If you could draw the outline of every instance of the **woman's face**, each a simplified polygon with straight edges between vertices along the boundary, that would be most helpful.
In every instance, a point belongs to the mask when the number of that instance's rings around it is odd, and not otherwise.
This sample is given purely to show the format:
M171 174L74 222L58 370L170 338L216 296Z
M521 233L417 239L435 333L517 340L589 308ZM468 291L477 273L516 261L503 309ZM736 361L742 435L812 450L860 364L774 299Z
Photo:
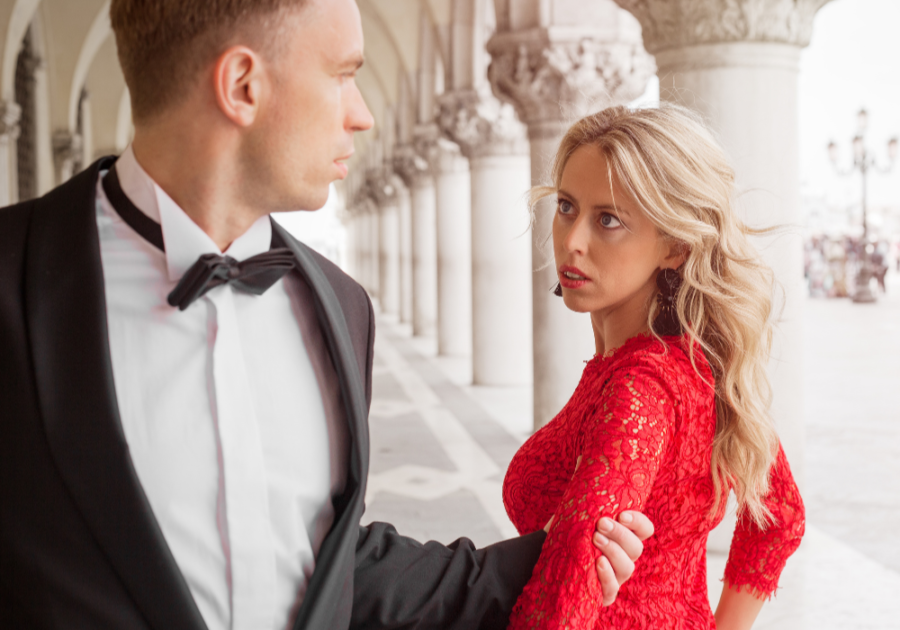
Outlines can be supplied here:
M662 267L677 267L676 261L669 257L669 242L660 236L657 229L614 179L611 188L607 160L600 150L592 146L582 146L571 155L563 172L553 224L553 237L556 266L566 306L575 312L589 312L599 317L617 316L645 318L650 298L654 293L656 271Z

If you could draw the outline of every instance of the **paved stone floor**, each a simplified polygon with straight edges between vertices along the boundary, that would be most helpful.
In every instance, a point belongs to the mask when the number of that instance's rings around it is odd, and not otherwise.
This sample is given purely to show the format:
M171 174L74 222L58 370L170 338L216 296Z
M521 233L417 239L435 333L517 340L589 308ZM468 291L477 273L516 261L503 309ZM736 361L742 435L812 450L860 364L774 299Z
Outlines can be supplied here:
M856 305L844 300L807 300L805 316L806 350L806 445L808 532L800 549L787 565L777 597L765 606L754 628L769 630L900 629L900 275L889 276L888 295L876 305ZM384 319L379 324L376 348L372 420L372 459L365 522L376 520L393 522L401 532L418 539L450 542L463 534L482 546L516 534L502 508L500 493L504 470L529 431L531 391L527 389L470 387L470 365L466 360L435 357L434 340L410 337L408 328ZM710 553L708 563L711 602L718 600L726 557Z

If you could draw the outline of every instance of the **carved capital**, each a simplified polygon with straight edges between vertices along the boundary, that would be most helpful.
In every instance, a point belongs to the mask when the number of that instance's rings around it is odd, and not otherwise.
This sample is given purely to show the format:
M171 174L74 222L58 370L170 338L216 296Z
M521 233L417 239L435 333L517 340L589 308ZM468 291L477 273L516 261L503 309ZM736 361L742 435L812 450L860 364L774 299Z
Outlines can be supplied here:
M417 155L424 159L429 164L429 173L433 172L440 153L440 148L439 143L441 139L441 132L437 123L433 122L416 126L413 133L413 146Z
M520 155L528 153L529 147L525 127L518 119L511 105L501 102L489 94L482 94L474 90L459 90L441 95L438 100L439 109L438 122L441 132L450 140L457 144L467 158L482 155Z
M52 140L54 156L58 161L74 160L80 158L83 145L82 136L79 134L67 131L59 131L53 134Z
M57 178L60 183L68 180L82 168L83 152L83 140L80 134L69 131L57 131L53 136L52 141L54 160L57 172Z
M422 178L432 175L432 170L430 162L422 155L417 151L417 147L414 144L395 146L392 161L393 170L403 181L407 187L412 187Z
M641 23L645 48L652 53L694 45L741 42L771 42L805 47L809 44L815 13L830 0L614 0L618 5L632 13Z
M415 186L432 177L435 173L440 151L439 145L440 135L440 129L436 123L419 124L414 128L412 142L408 144L394 147L392 165L395 172L403 181L407 187Z
M14 140L18 138L20 130L21 107L15 101L4 101L0 103L0 136L6 136L8 140Z
M382 167L375 167L368 170L366 174L366 183L361 189L361 195L372 199L380 206L390 204L396 202L398 192L393 173L387 166Z
M495 96L515 106L520 119L530 125L555 121L570 121L612 105L625 103L640 96L656 70L654 59L644 49L639 40L624 38L612 41L586 36L571 40L551 42L541 30L525 34L497 34L488 42L488 49L492 56L488 76Z

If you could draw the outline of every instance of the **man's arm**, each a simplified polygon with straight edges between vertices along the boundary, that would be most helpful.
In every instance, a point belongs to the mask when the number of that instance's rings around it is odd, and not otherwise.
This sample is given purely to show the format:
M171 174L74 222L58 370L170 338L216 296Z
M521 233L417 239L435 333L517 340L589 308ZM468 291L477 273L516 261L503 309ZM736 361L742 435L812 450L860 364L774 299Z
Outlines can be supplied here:
M434 542L422 544L399 534L392 526L380 522L360 528L360 538L357 546L353 612L351 626L353 630L398 629L434 630L505 629L513 606L531 575L545 537L542 531L505 541L477 550L469 539L461 538L448 547ZM603 587L605 605L613 601L620 585L630 577L643 548L642 541L654 533L652 525L642 514L629 512L620 515L620 523L599 522L594 542L607 560L599 560L596 568Z

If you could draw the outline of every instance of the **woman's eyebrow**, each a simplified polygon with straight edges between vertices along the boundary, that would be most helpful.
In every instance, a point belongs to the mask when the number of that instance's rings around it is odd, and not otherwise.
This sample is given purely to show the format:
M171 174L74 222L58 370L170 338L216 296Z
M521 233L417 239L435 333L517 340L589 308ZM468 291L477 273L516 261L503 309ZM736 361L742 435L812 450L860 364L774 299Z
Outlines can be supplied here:
M616 206L612 204L594 204L591 209L598 211L611 211L618 215L624 215L631 216L631 212L625 208ZM571 200L575 200L575 197L560 187L557 191L557 197L564 197Z

